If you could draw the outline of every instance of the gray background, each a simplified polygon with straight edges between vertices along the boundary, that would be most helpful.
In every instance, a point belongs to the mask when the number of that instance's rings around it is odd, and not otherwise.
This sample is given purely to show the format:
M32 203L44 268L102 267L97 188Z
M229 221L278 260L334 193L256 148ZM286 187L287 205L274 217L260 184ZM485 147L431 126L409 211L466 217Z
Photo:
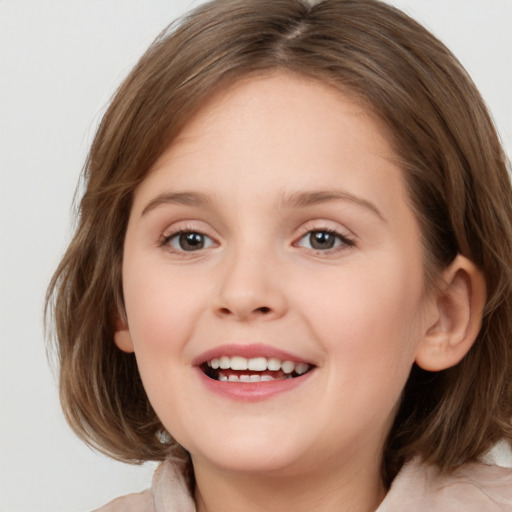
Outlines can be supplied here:
M66 425L59 407L55 379L47 365L42 328L42 307L45 288L72 232L71 207L74 190L92 136L106 104L119 83L152 40L167 23L200 2L185 0L0 0L0 378L0 512L63 512L91 510L118 495L142 489L148 485L154 466L133 467L115 462L95 453L77 440ZM509 155L512 147L512 0L394 0L396 4L425 24L451 48L470 72L492 111Z

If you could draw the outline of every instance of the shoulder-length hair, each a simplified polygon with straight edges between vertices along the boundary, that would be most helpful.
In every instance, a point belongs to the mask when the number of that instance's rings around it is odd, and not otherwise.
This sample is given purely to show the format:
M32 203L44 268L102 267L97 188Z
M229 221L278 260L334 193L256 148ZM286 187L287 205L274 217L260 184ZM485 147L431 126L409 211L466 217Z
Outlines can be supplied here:
M160 35L119 88L98 129L84 171L86 190L81 201L77 231L51 282L47 298L47 309L53 322L60 361L60 394L66 417L78 435L107 454L124 461L162 460L176 447L150 406L141 382L133 354L122 353L113 343L114 317L124 314L121 275L124 238L134 190L159 156L208 97L228 82L276 68L296 73L330 84L358 98L385 126L399 162L423 236L426 286L435 286L437 275L460 253L470 259L484 272L488 294L481 333L466 357L456 366L434 374L413 367L384 451L383 476L388 483L404 461L416 454L446 470L478 457L502 436L512 440L512 301L512 196L505 156L489 114L475 86L458 61L441 42L405 14L377 0L326 0L310 4L307 0L215 0L199 8Z

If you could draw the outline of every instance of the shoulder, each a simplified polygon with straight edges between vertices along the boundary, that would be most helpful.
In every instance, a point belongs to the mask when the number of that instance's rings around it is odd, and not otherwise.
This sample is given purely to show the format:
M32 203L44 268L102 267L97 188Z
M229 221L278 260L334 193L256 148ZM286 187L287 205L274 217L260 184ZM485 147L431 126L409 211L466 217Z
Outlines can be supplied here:
M185 477L183 473L183 464L171 460L167 460L159 466L155 472L152 482L151 488L140 493L131 494L116 499L95 511L96 512L196 512L195 504Z
M147 490L140 493L133 493L113 500L95 511L93 512L155 512L153 501L150 490Z
M436 467L424 464L414 460L404 466L393 483L388 495L382 503L377 512L388 512L410 508L418 512L458 512L462 509L466 512L497 512L512 511L512 469L478 462L465 464L450 473L440 473Z

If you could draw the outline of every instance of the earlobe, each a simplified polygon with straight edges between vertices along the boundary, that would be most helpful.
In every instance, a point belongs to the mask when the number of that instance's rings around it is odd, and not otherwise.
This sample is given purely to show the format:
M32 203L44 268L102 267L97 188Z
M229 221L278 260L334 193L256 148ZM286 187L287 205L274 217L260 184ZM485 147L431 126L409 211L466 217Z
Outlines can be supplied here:
M459 363L471 348L480 331L486 298L486 286L483 274L472 262L459 254L452 263L443 273L443 281L437 294L434 306L436 310L435 322L427 326L427 330L416 354L416 363L422 368L429 371L438 371L446 369Z
M116 315L115 322L115 326L114 341L117 347L121 350L128 353L134 353L134 348L130 332L127 325L126 321L121 319L117 313Z

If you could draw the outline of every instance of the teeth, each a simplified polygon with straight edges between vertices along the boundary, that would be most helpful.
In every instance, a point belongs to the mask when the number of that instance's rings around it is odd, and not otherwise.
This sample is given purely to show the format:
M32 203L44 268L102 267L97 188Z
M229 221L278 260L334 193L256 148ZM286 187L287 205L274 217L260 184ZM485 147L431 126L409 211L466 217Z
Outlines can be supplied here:
M236 370L247 370L248 368L248 360L245 358L237 356L233 356L235 357L231 357L231 363L230 365L231 369Z
M257 357L259 358L253 358L248 360L248 369L254 371L265 371L267 368L267 362L266 358L262 357Z
M310 368L309 363L296 363L288 360L282 361L276 358L268 358L262 357L250 358L246 358L239 356L221 356L223 357L213 359L207 362L208 366L214 369L230 369L238 371L242 371L246 370L263 372L267 370L272 371L277 371L281 370L288 375L294 372L298 375L306 373ZM241 377L245 377L243 374ZM257 382L255 379L253 382Z
M219 363L219 367L222 369L227 369L231 367L231 361L229 357L225 356L224 356L220 358Z
M267 363L268 370L273 371L277 371L281 369L281 361L275 358L270 358Z
M294 363L290 361L284 361L281 366L282 369L284 373L289 374L293 372L295 368L295 363Z
M218 380L222 382L240 382L244 383L265 382L279 380L269 375L259 375L255 374L249 375L245 374L237 375L229 375L229 377L222 373L219 373ZM290 374L283 378L286 379L292 378Z
M301 375L305 373L309 369L309 365L306 363L299 363L295 365L295 372L299 375Z

